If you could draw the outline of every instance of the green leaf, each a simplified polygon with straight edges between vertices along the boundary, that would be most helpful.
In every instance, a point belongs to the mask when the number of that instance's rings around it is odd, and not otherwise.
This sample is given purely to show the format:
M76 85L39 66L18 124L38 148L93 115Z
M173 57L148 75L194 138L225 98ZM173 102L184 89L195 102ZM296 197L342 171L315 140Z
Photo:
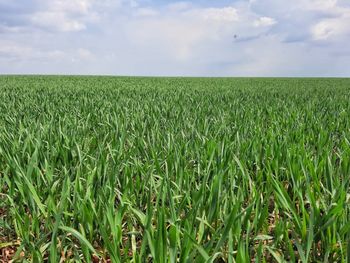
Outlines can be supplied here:
M83 244L87 247L88 247L90 251L96 255L98 255L98 254L89 241L80 233L76 230L70 227L65 226L61 226L58 228L66 232L70 233L79 240L81 244Z

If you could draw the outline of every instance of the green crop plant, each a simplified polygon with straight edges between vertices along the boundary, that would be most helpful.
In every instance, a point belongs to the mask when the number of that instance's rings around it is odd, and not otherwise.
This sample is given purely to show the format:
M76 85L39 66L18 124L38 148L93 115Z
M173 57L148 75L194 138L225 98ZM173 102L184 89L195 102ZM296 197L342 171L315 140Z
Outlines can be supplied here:
M1 76L0 84L0 256L20 262L157 262L350 262L350 79L158 78L49 76Z

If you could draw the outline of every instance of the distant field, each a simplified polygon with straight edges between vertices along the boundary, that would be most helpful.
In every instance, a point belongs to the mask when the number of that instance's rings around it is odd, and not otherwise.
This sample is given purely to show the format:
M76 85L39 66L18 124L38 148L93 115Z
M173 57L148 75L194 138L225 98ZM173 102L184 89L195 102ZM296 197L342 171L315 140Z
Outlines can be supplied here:
M350 79L276 79L80 77L1 76L0 84L0 260L18 259L23 261L76 262L220 262L350 262Z

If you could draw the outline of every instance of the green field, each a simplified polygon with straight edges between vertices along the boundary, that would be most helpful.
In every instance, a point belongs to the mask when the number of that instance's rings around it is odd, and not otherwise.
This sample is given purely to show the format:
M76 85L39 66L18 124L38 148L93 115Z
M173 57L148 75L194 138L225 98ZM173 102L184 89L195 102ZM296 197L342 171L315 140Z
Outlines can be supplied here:
M26 262L58 261L75 262L192 262L350 262L350 79L148 78L110 77L79 77L1 76L0 81L0 260L6 257Z

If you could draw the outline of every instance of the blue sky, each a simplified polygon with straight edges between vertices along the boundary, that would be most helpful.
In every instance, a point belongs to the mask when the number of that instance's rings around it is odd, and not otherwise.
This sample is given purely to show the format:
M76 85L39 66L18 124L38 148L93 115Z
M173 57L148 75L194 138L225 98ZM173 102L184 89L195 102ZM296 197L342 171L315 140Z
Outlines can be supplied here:
M0 0L0 74L74 74L184 76L323 76L350 77L350 0L240 0L230 1L226 0L212 1L205 0L189 1L150 0Z

